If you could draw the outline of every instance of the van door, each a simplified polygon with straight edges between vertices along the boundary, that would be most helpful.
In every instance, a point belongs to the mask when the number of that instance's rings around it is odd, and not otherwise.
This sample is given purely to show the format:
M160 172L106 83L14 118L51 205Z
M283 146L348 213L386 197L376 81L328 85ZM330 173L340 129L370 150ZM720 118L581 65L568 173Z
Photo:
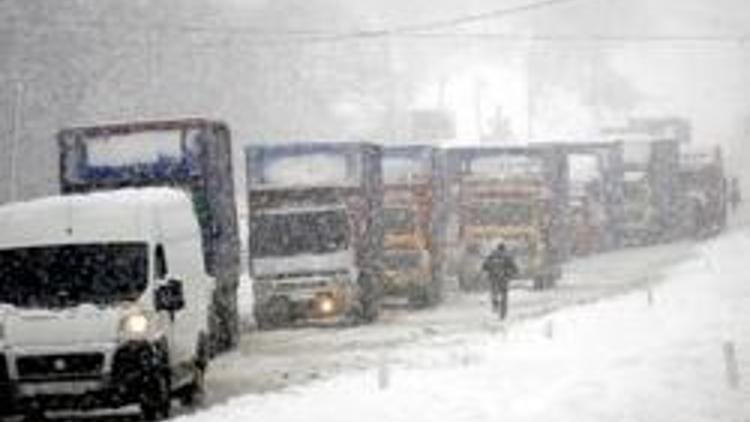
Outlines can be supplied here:
M188 313L187 309L191 306L190 301L190 295L184 293L188 283L181 274L174 273L169 266L171 253L160 244L155 249L155 257L154 255L156 285L161 286L165 285L171 280L179 280L183 285L183 295L185 302L185 308L176 312L172 315L161 315L167 323L165 327L171 363L184 362L191 358L195 346L190 341L192 329L189 319L186 314Z

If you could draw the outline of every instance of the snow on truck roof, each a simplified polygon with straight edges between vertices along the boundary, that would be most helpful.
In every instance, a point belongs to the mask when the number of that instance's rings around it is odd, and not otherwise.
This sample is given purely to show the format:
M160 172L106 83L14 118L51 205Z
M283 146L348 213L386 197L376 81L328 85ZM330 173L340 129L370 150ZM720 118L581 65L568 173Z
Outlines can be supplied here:
M122 241L148 241L154 237L153 229L157 223L155 219L154 209L169 209L171 219L180 220L180 209L187 210L192 214L192 205L187 195L180 190L169 188L142 188L140 189L126 189L77 195L54 196L23 202L14 203L0 207L0 249L56 244L107 242Z
M227 125L223 121L200 118L181 118L183 119L165 120L147 120L136 122L110 123L99 125L74 127L63 129L58 133L62 135L70 133L80 133L86 136L96 136L116 134L127 134L146 131L154 131L173 130L189 128L199 128L211 126L219 126L227 129Z

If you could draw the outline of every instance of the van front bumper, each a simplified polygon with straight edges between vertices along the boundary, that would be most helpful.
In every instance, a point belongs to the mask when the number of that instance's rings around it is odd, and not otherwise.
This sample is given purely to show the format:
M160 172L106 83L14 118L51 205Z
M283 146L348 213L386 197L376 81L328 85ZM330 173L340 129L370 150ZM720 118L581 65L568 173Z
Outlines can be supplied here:
M21 413L31 409L58 410L74 409L79 410L90 410L100 408L113 408L132 403L137 399L138 383L116 382L107 378L103 378L96 380L81 380L59 381L29 382L11 381L0 394L4 398L11 413Z
M0 413L11 414L24 412L31 409L58 410L74 409L89 410L99 408L114 408L138 402L144 381L157 370L156 366L162 357L162 342L153 343L142 341L136 341L113 346L105 360L109 364L103 365L99 374L75 374L37 373L34 377L19 375L17 362L24 358L46 356L36 349L32 354L15 350L5 355L6 365L5 378L0 372ZM55 355L66 356L56 349Z

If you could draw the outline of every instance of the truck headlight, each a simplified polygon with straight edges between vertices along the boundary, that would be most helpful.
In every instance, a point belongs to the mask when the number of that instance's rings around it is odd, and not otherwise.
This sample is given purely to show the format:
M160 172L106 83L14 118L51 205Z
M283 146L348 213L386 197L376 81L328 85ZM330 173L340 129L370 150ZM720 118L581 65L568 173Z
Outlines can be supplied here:
M325 297L320 300L320 304L319 304L321 312L325 314L330 314L334 312L335 308L335 303L333 299L329 297Z
M330 295L326 294L322 294L316 298L315 303L318 313L326 316L334 314L337 310L337 304L335 298Z
M142 314L137 313L126 316L122 321L121 326L121 333L128 337L140 337L145 335L149 329L149 320L147 316Z

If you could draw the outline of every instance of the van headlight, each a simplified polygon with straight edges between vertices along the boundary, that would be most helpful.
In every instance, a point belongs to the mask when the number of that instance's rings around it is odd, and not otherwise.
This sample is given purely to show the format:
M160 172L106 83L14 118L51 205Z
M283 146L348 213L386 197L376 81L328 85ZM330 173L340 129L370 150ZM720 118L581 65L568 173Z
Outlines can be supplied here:
M127 337L143 337L149 330L150 322L147 316L143 314L137 313L126 316L122 321L120 329L121 333L122 334Z

